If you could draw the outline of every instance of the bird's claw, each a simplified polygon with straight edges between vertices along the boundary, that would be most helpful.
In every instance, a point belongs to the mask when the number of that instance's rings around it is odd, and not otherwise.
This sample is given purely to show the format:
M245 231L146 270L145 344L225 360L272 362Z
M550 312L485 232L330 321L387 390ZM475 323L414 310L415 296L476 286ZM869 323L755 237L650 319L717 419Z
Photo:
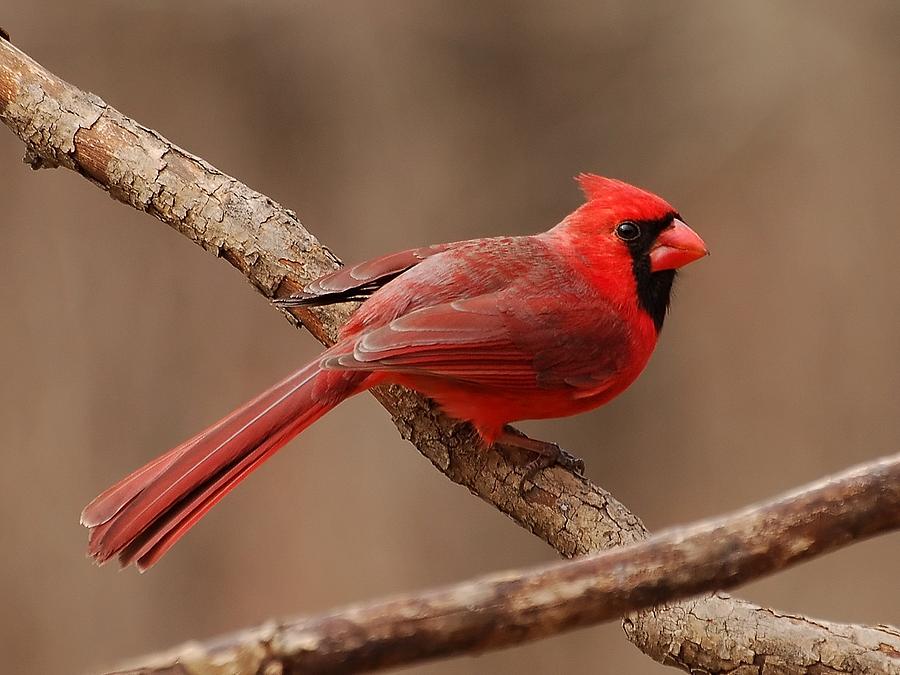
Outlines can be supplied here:
M555 464L581 477L584 477L585 465L584 460L575 456L564 449L560 448L558 457L556 459Z
M524 498L526 494L525 483L529 482L535 484L535 477L540 471L554 466L558 466L580 477L584 476L585 465L584 461L554 443L549 443L545 446L548 452L541 452L525 466L524 473L519 483L519 493Z

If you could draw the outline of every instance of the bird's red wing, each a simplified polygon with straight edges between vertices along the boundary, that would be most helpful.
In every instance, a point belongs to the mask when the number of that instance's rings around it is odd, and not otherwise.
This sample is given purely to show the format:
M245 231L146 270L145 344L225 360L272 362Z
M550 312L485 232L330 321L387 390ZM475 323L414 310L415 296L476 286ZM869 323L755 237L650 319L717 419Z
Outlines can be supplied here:
M457 244L448 243L406 250L391 254L339 269L312 282L304 288L302 293L292 296L275 300L276 304L283 307L306 306L319 306L343 302L363 300L371 295L382 286L429 257L453 247Z
M436 376L507 389L559 387L596 390L616 372L620 358L607 347L611 344L621 344L621 340L608 340L600 324L573 327L578 334L566 336L566 326L571 324L572 301L562 293L554 299L539 298L534 302L520 296L515 304L510 302L511 290L446 303L414 311L362 335L356 342L353 352L335 356L322 363L325 368L383 371Z

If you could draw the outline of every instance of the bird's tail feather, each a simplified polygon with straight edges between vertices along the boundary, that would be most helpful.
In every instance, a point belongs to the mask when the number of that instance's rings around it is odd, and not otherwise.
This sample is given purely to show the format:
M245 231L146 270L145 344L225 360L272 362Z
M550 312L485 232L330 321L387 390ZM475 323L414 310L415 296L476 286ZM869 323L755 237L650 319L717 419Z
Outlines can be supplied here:
M90 529L89 554L100 564L117 555L122 566L134 563L142 571L152 565L211 508L246 476L287 442L344 399L366 388L367 374L347 371L322 370L317 359L204 431L132 473L94 499L83 511L81 522Z

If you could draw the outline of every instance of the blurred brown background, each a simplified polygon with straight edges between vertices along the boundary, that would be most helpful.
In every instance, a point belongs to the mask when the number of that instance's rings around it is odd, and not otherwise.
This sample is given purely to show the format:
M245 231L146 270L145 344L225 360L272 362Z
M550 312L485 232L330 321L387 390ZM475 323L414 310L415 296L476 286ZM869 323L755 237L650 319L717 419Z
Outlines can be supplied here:
M898 448L900 257L899 4L894 0L858 2L331 2L195 0L191 3L4 0L0 21L20 46L51 69L296 211L306 226L347 261L434 241L544 230L580 202L571 176L584 169L624 178L666 195L711 245L713 256L685 272L660 349L641 381L608 408L578 418L525 426L585 456L588 471L656 529L725 511ZM5 130L0 133L3 257L0 418L2 535L0 640L6 673L87 672L142 653L282 615L307 612L555 558L549 548L439 475L397 435L382 409L365 395L342 406L288 448L213 511L160 565L145 576L89 565L77 513L99 490L302 364L319 348L309 336L293 330L230 268L147 216L113 202L86 181L66 171L33 172L20 162L23 146ZM900 623L900 537L870 542L741 590L742 596L779 609L843 621ZM471 672L667 673L631 647L614 624L495 654L412 669L430 675Z

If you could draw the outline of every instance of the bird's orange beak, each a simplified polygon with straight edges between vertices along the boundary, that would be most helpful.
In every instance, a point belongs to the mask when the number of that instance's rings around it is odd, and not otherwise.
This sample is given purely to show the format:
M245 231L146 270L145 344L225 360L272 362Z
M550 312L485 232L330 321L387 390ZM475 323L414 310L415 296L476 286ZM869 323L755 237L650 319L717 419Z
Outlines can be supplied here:
M704 242L694 231L683 222L676 218L671 225L660 233L650 250L651 271L656 272L671 269L677 269L686 265L707 255L709 252Z

